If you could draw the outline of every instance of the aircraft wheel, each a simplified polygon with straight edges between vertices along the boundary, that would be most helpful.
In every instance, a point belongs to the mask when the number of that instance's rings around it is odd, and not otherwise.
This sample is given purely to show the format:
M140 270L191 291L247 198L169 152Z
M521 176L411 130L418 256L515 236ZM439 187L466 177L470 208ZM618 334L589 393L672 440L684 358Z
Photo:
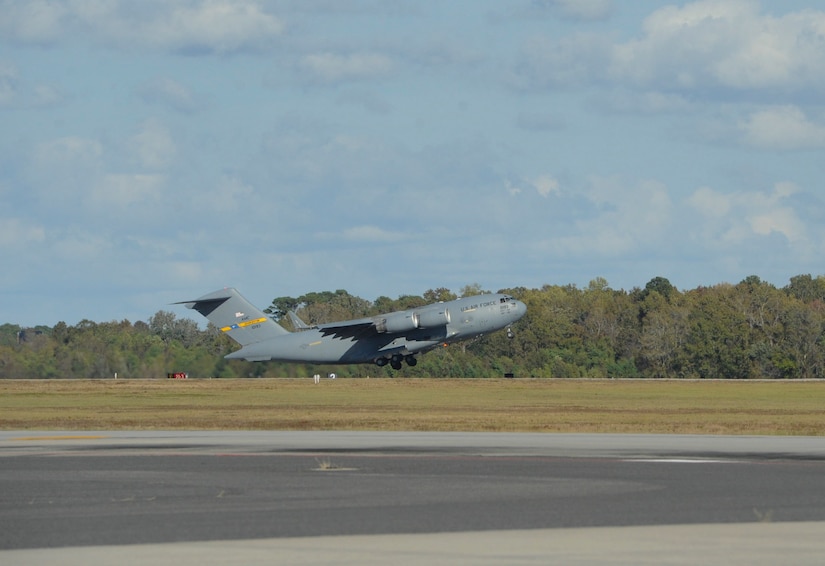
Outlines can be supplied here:
M414 366L417 364L417 360L418 359L411 355L406 357L406 363L410 366Z
M382 367L386 365L388 362L387 358L378 358L375 360L375 364L379 367Z
M395 370L400 370L402 367L402 365L400 361L396 361L394 360L389 363L391 363L391 367Z

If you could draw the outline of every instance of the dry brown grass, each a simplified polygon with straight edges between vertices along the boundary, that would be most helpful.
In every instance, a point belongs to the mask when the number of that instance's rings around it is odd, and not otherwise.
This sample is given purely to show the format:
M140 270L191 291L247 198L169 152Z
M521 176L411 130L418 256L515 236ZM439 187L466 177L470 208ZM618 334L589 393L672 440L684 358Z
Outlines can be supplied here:
M825 382L550 380L347 379L327 380L316 386L311 379L217 379L213 380L0 380L0 425L1 429L60 430L158 429L380 430L443 431L514 431L804 435L825 435Z

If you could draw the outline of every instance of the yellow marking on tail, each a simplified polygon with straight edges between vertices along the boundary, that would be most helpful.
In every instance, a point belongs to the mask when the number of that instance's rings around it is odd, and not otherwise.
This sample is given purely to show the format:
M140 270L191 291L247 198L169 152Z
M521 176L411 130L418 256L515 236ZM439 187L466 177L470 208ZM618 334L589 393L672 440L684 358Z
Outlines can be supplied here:
M235 329L242 328L248 326L263 323L268 319L266 317L262 317L257 319L246 321L228 326L221 328L221 332L228 332Z

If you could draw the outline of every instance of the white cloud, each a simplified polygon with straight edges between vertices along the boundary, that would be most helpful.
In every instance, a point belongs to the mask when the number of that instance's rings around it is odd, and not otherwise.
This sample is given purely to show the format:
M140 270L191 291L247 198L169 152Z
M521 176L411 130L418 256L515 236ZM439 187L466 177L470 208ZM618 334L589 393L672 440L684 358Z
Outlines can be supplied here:
M0 19L0 35L22 43L53 44L79 34L93 41L125 47L148 46L191 54L214 53L222 54L261 49L283 33L284 23L266 10L266 5L254 0L211 0L168 2L161 0L143 0L139 3L123 0L113 0L102 2L89 2L85 0L64 0L19 2L8 0L0 5L4 17Z
M134 213L133 206L138 205L151 206L159 202L162 187L165 179L159 175L133 174L108 174L103 177L101 181L92 187L88 195L91 200L87 203L88 207L106 210L114 208L116 213L127 209Z
M190 289L168 299L185 299L194 290L234 283L266 298L329 285L366 296L391 295L479 281L486 287L586 282L599 275L628 288L663 274L682 288L740 275L719 269L721 256L738 258L748 271L773 280L820 267L822 254L799 252L825 246L825 205L816 190L825 116L819 105L825 86L817 23L822 8L789 14L785 2L614 2L613 18L601 22L609 3L530 0L505 8L492 1L479 4L341 2L110 0L0 1L0 108L6 115L0 160L0 239L20 286L38 285L54 297L53 287L107 288L118 299L79 307L80 290L58 307L94 319L122 316L134 288L153 298L179 285ZM534 94L497 88L495 75L518 71L515 84ZM794 179L806 192L789 185L740 188L767 179ZM8 311L12 320L76 315ZM713 122L713 144L693 133ZM251 264L260 267L259 277L241 281ZM375 265L395 266L371 278ZM180 58L180 53L209 55L198 60ZM266 51L270 57L244 57Z
M14 65L0 61L0 106L6 106L11 105L14 100L17 93L17 89L18 73L17 69Z
M81 137L66 137L42 143L35 148L29 168L29 180L42 205L39 214L59 213L66 225L88 220L88 214L97 214L110 209L118 213L128 210L130 220L160 216L163 211L156 207L162 200L166 179L164 175L142 171L164 169L175 155L175 147L168 132L159 122L148 120L126 145L132 153L131 158L137 165L135 172L116 173L110 161L119 157L108 155L100 141Z
M87 230L72 228L55 239L53 253L62 265L70 265L74 262L99 262L110 253L114 246L114 242L105 234L99 233L92 233Z
M103 175L103 146L98 140L75 136L70 136L42 142L33 147L25 170L26 181L32 188L32 194L40 205L37 213L47 219L55 214L63 222L71 221L76 213L87 204L87 195L94 185L99 182Z
M782 182L775 185L771 193L750 194L746 205L747 209L747 219L755 234L767 235L775 232L781 234L790 242L797 242L805 238L806 232L804 223L800 219L788 200L800 190L792 183Z
M4 16L0 20L0 37L5 37L23 43L48 44L54 42L65 33L64 25L69 14L70 7L68 2L55 2L47 0L32 0L23 2L12 0L5 0L0 3L0 11Z
M25 248L29 243L43 242L46 238L46 233L44 227L26 220L15 218L0 218L0 248L6 248L11 251L21 248Z
M806 226L793 206L791 198L800 192L798 186L788 182L780 182L775 185L772 191L744 191L728 194L724 194L707 187L700 188L687 199L688 204L699 213L696 224L692 228L693 235L710 248L717 247L720 243L726 246L739 246L755 236L767 236L774 233L782 235L789 243L803 243L809 235Z
M565 128L566 124L565 120L558 115L554 114L520 112L516 119L516 125L521 129L532 132L548 132L561 130Z
M0 60L0 108L7 107L35 108L52 106L64 100L64 96L60 89L52 85L39 84L35 85L27 84L25 80L21 80L17 66Z
M209 52L228 53L253 48L257 48L283 33L284 25L279 19L265 12L258 2L242 0L209 0L193 5L177 5L168 13L162 13L146 25L145 29L139 30L150 41L162 47L191 52L205 51ZM139 41L139 35L135 34L134 39Z
M628 41L620 41L606 34L599 35L579 33L562 37L532 38L525 43L524 54L517 68L517 84L533 88L607 82L627 88L663 92L682 92L705 97L716 95L721 91L749 92L767 91L780 93L819 92L825 88L825 12L814 10L791 12L778 17L762 12L757 0L700 0L680 5L670 5L657 9L644 20L641 35ZM664 99L659 102L669 105L674 101Z
M65 165L81 163L96 164L100 158L103 152L102 146L98 141L90 139L74 136L70 136L41 143L37 149L37 157L42 162L48 162Z
M532 181L532 183L536 190L541 196L546 198L551 194L556 194L557 196L560 192L560 186L558 180L548 175L543 175Z
M177 148L167 127L156 119L150 119L142 124L138 133L133 136L131 144L136 154L141 167L155 170L164 168L175 160Z
M609 64L609 55L612 43L609 37L592 33L579 33L561 38L551 37L532 37L525 43L521 57L517 63L510 81L514 87L521 89L570 87L591 82L601 82L607 78L607 68Z
M257 209L259 204L255 199L255 192L253 187L236 178L230 177L222 177L218 182L215 188L202 200L207 203L211 212L215 213L223 214L227 212L232 212L242 209L246 210Z
M59 88L52 85L37 85L33 87L31 99L31 105L38 107L46 107L54 105L64 101L65 97Z
M546 0L549 4L560 12L563 16L574 19L591 20L598 20L606 18L612 13L613 7L613 0Z
M343 236L346 240L369 243L371 242L378 243L387 243L400 241L410 236L399 232L389 231L377 226L371 225L362 225L348 228L343 231Z
M102 164L103 146L99 141L77 136L69 136L40 143L34 148L29 166L29 178L42 202L50 208L74 207L82 204L83 193L102 175Z
M825 13L815 11L795 12L777 18L760 12L759 2L751 0L702 0L679 6L667 6L656 11L645 20L641 38L613 46L611 73L616 80L630 80L640 85L651 86L656 85L683 90L697 90L718 87L743 90L774 88L791 91L825 87L825 61L822 56L825 38L821 31L825 26Z
M742 140L745 144L762 149L775 150L786 150L809 149L825 147L825 125L814 123L796 106L777 106L763 109L752 113L747 120L740 123L739 127L742 134Z
M522 193L522 189L514 184L509 180L504 180L505 190L512 196L516 196Z
M587 213L579 213L573 221L573 227L562 229L544 239L542 246L561 256L581 255L591 257L618 256L626 254L633 254L659 246L673 221L673 208L668 188L658 181L650 180L629 184L616 177L591 177L590 184L581 191L591 206Z
M786 207L764 212L760 214L755 214L748 219L755 234L768 235L775 232L783 235L791 242L795 242L801 240L804 236L804 230L799 220L794 211L789 208Z
M177 280L190 285L195 285L201 282L206 276L204 266L197 262L191 261L169 261L162 263L158 272L163 273L172 279Z
M367 112L379 115L386 115L391 111L392 107L387 98L381 96L377 96L374 92L366 90L358 91L348 91L340 95L337 99L343 104L361 108Z
M166 77L159 77L143 85L139 90L140 95L144 101L148 103L159 104L173 109L186 114L193 112L197 109L197 104L190 90L176 80Z
M652 115L668 113L677 114L684 114L694 109L694 105L688 97L678 93L654 91L634 91L622 88L604 91L596 95L595 99L598 106L604 107L610 111L624 113L640 115Z
M305 55L300 61L300 68L307 72L312 79L327 82L336 82L377 77L388 74L393 68L392 60L387 56L375 53L356 53L344 55L328 52Z
M512 13L518 17L534 19L544 17L548 15L565 19L586 21L603 20L609 17L613 12L614 0L533 0L526 6L517 6L511 8Z
M731 206L731 201L730 197L717 192L708 187L701 187L688 197L687 202L705 217L720 218L726 216L730 210Z
M749 14L749 18L743 21L732 18L726 32L735 33L737 44L710 66L715 76L722 84L735 88L746 89L770 88L775 87L793 90L813 86L819 88L823 86L822 74L825 69L822 55L825 48L825 12L808 11L792 13L779 18Z

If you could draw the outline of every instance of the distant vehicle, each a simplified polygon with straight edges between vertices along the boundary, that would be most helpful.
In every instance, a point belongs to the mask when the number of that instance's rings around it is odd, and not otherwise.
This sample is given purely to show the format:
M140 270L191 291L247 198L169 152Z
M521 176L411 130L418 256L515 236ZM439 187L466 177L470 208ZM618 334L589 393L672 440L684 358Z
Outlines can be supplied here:
M506 328L509 338L513 336L510 326L526 314L526 305L507 294L493 294L479 295L371 317L310 326L301 322L294 313L290 314L297 331L293 333L283 328L250 303L235 288L224 288L194 300L175 303L197 311L243 347L229 354L226 359L244 359L248 361L275 361L326 364L353 364L368 363L400 369L404 362L413 367L417 362L416 355L430 350Z
M168 379L188 379L188 374L184 372L174 372L172 373L168 373L167 376Z

